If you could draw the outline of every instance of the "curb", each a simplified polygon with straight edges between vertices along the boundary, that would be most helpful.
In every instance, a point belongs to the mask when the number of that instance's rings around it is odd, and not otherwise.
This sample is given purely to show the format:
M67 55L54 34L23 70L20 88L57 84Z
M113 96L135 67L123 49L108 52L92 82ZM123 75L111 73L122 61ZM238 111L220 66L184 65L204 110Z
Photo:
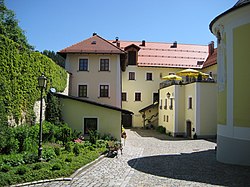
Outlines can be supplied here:
M12 185L9 187L17 187L26 186L38 184L51 182L62 181L71 181L74 179L70 178L58 178L54 179L50 179L42 180L31 182L24 183L20 184Z
M70 177L72 180L84 170L88 169L90 167L99 161L104 158L105 155L102 155L93 161L85 165L74 172Z
M103 158L104 158L105 155L102 155L93 161L85 165L74 172L70 177L60 178L52 179L48 179L36 181L19 184L9 186L11 187L19 187L32 185L46 183L60 181L70 181L74 180L74 178L82 172L82 171L87 169L99 161Z

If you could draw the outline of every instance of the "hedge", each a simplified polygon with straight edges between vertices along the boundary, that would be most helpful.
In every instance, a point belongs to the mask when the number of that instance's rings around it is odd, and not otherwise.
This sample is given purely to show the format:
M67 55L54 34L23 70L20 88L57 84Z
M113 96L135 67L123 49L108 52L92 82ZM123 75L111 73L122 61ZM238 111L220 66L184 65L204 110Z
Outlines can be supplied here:
M22 47L18 44L2 35L0 35L0 71L1 69L0 78L0 123L6 122L7 116L12 116L15 120L17 124L20 119L25 118L27 122L32 122L34 115L33 108L34 104L40 97L40 91L37 85L37 79L43 72L48 79L45 95L51 87L55 88L59 92L64 90L66 86L67 75L66 71L55 63L49 58L42 54Z

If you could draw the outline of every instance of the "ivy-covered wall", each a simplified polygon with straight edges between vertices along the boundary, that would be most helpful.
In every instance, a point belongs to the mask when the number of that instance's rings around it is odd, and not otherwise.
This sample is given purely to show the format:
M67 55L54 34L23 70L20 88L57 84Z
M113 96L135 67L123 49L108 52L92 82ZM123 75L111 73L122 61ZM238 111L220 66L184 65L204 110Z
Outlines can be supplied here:
M55 63L51 59L40 53L32 51L23 47L12 40L8 39L4 35L0 35L0 123L6 122L7 117L13 117L17 124L21 118L25 118L25 122L32 122L34 115L33 108L34 104L40 97L40 90L37 86L38 82L37 79L43 72L48 79L45 95L46 95L51 87L55 88L59 92L64 90L66 86L67 76L66 71Z

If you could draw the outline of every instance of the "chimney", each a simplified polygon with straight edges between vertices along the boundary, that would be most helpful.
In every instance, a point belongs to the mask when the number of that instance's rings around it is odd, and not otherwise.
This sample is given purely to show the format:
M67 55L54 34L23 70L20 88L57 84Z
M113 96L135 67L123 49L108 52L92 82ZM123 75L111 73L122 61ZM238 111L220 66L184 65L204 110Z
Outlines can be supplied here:
M121 48L120 47L120 42L118 40L116 43L117 47Z
M98 34L95 32L94 31L93 36L96 36Z
M145 40L142 40L142 42L140 46L145 46L146 42L145 44Z
M212 41L208 44L208 48L209 56L213 54L214 50L214 42Z
M177 41L174 41L172 45L171 44L170 48L177 48Z

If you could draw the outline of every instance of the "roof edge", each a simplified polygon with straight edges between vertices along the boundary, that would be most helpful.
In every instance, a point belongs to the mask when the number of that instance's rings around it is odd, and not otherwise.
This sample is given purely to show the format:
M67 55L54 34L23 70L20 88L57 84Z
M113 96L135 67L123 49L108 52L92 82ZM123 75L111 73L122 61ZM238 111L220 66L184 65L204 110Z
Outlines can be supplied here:
M233 11L246 6L249 5L250 5L250 2L246 2L246 3L241 4L237 6L236 6L234 5L233 7L222 13L216 17L210 22L209 27L210 32L213 33L212 31L212 27L216 21L225 15L231 13ZM237 3L235 4L237 5Z
M87 100L85 99L72 96L65 95L60 93L54 93L54 95L59 96L57 97L69 99L82 102L95 105L98 106L106 108L113 110L119 111L127 114L132 114L130 115L134 114L133 112L117 107L105 104L100 103L93 101Z

